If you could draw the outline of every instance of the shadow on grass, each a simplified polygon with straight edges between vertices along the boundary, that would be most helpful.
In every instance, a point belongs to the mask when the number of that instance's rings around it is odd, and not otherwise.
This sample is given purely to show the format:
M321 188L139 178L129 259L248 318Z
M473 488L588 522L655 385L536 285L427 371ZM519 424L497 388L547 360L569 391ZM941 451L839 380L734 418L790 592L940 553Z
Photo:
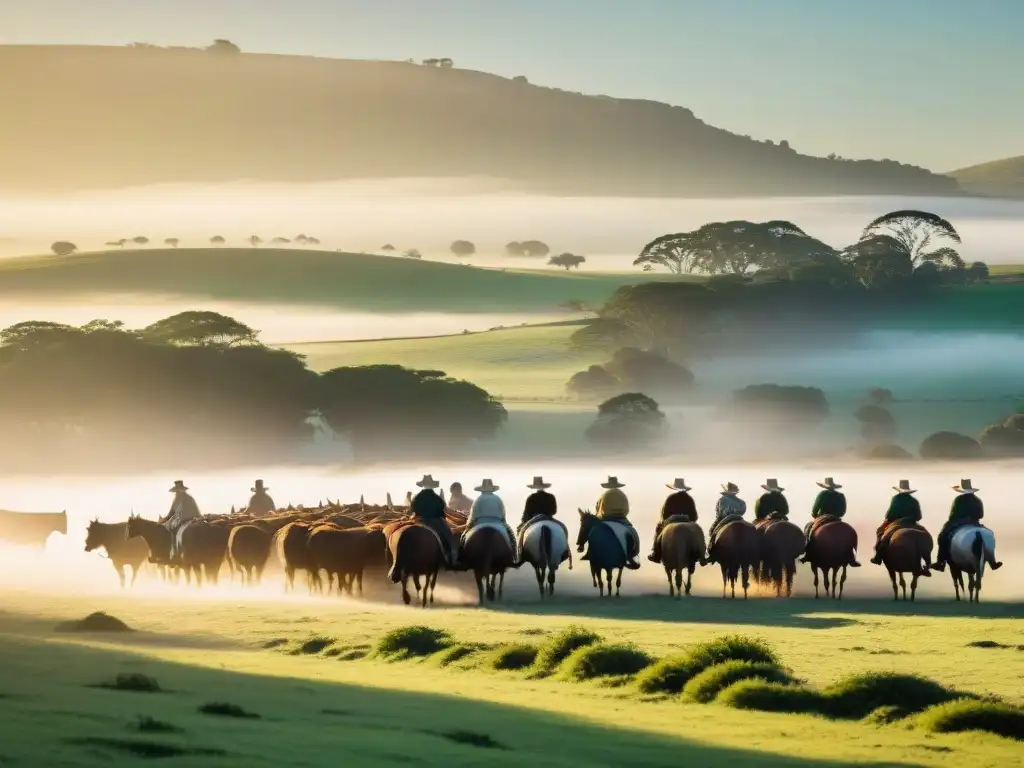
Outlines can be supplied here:
M339 743L352 764L367 766L414 762L419 765L470 766L485 761L492 766L559 765L678 766L680 761L703 766L864 766L870 763L814 760L701 743L694 740L583 722L576 718L465 698L207 669L148 658L126 658L126 649L48 643L39 639L0 637L0 653L7 663L14 686L31 693L31 700L0 704L0 717L19 738L5 740L4 755L22 764L106 765L125 752L144 757L215 754L219 766L337 765ZM144 664L148 672L170 682L178 693L146 700L116 696L74 685L85 675L111 674L127 661ZM258 723L198 715L196 705L226 692L238 706L265 714ZM173 723L190 734L187 747L172 736L150 731L145 741L124 739L124 730L142 717ZM59 742L45 737L60 732ZM85 715L103 715L101 722Z

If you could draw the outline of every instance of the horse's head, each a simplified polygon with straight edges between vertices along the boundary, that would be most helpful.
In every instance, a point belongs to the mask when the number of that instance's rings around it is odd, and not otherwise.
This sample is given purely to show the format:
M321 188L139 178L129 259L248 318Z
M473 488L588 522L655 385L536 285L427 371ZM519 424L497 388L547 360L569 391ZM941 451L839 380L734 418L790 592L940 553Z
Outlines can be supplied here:
M593 525L597 521L597 517L588 510L578 509L580 520L580 526L577 541L577 547L582 547L586 542Z
M104 545L99 541L100 533L98 519L93 519L88 525L86 530L85 551L90 552Z

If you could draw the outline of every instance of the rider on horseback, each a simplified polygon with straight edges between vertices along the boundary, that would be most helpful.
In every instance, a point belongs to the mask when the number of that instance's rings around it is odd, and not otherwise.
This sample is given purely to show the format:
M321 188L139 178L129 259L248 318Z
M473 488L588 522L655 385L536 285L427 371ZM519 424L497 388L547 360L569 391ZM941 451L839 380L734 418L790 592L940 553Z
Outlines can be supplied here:
M884 551L895 532L903 527L916 527L922 518L922 512L919 502L913 495L917 491L911 488L908 480L900 480L898 486L892 488L897 492L892 498L883 522L876 532L875 556L870 561L876 565L881 565Z
M555 496L546 491L552 484L545 483L542 476L534 476L532 484L526 487L535 491L527 497L524 507L522 518L516 530L516 539L519 554L516 561L516 566L521 565L523 544L522 535L531 522L539 518L545 518L558 525L564 530L568 541L568 530L562 522L554 519L557 512L557 501Z
M494 493L500 488L494 485L491 479L483 479L481 486L474 488L480 495L472 504L463 536L463 542L467 539L473 527L483 521L500 523L507 533L510 547L513 547L513 558L515 554L513 543L516 537L507 522L506 511L502 499Z
M805 554L799 561L806 564L809 560L812 543L812 531L816 520L822 517L827 517L839 520L843 518L847 510L846 496L837 490L843 486L834 482L833 477L826 477L824 481L816 484L823 489L817 496L814 502L811 515L812 519L803 529L806 537ZM852 567L860 567L860 563L854 557L849 564Z
M595 510L595 514L598 519L617 523L629 528L632 533L636 535L635 529L628 520L629 508L628 498L620 489L626 486L610 475L606 483L601 484L601 487L606 489L597 502ZM638 569L640 565L635 556L631 556L627 553L626 567L632 570ZM582 556L581 560L589 560L589 548L587 553Z
M471 511L474 501L464 494L461 483L456 482L451 484L450 489L450 494L448 502L448 507L453 510L460 513L467 514Z
M949 516L938 536L938 555L937 560L933 567L939 571L944 571L947 563L950 559L950 550L953 534L959 529L968 525L974 525L982 527L981 520L984 514L983 502L976 494L978 489L974 489L970 479L962 479L960 485L953 487L957 494L953 501ZM995 570L1002 566L1001 561L990 566Z
M246 509L247 512L255 516L261 516L269 514L275 511L276 507L272 498L268 495L267 490L264 486L263 480L257 478L251 491L253 494Z
M738 497L739 487L730 482L723 486L718 500L715 507L716 517L709 532L708 541L708 552L705 558L705 563L712 563L716 562L712 554L712 550L719 530L727 519L743 518L746 511L746 503Z
M765 484L760 487L766 491L755 501L755 523L770 520L787 520L789 513L788 501L783 494L784 489L779 486L777 479L768 479Z
M412 499L410 504L412 516L422 524L432 529L441 539L446 550L447 564L449 569L455 569L459 568L458 559L458 545L447 523L445 501L434 491L441 485L428 474L415 484L421 489Z
M689 494L690 489L682 478L676 478L673 484L665 486L675 492L666 498L661 511L660 519L656 526L653 542L652 550L648 557L651 562L662 563L662 548L660 536L663 529L671 518L677 518L684 519L689 522L697 522L698 515L694 499Z
M162 518L158 522L166 527L171 534L170 561L176 560L180 553L178 549L179 544L177 532L188 521L202 517L201 513L196 502L189 494L188 489L181 480L177 480L170 490L174 495L169 512Z

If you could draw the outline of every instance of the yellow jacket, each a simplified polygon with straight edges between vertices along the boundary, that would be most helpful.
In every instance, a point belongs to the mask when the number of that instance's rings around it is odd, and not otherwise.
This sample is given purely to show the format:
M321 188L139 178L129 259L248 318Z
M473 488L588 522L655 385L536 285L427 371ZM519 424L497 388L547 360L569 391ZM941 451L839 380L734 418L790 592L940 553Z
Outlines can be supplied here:
M596 506L596 516L601 519L624 519L628 517L629 511L629 504L628 499L621 489L613 488L605 491L599 499Z

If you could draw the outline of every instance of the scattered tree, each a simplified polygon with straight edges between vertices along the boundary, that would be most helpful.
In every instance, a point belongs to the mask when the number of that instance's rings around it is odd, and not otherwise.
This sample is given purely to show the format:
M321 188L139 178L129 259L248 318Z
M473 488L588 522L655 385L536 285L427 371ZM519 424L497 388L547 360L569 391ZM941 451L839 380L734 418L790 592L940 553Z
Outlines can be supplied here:
M526 257L537 258L542 258L549 255L550 251L550 247L544 242L537 240L528 240L520 243L522 251L522 255Z
M964 262L955 249L944 245L930 251L931 246L942 241L946 241L958 244L962 242L960 235L950 222L937 214L914 210L897 210L878 217L868 224L863 231L861 240L880 236L891 238L908 257L914 269L925 263L932 263L939 267L965 267Z
M472 256L476 253L476 247L474 243L466 240L456 240L451 244L450 249L455 256L461 258Z
M813 387L791 386L772 384L749 385L734 392L730 411L732 416L772 424L798 425L819 423L825 420L829 413L829 406L823 390Z
M217 235L210 238L210 242L212 246L218 247L223 246L226 241L224 237L219 235Z
M172 248L178 248L180 243L180 239L175 237L171 237L164 240L164 244Z
M511 241L505 247L506 255L516 257L523 256L524 254L522 243L515 241Z
M394 245L390 244L386 244L381 247L381 251L386 252L394 252L396 249Z
M308 244L309 238L304 234L298 234L294 239L295 244L303 245Z
M206 50L209 52L223 54L237 54L241 53L241 48L229 40L223 39L216 39Z
M664 438L667 432L667 422L656 401L642 393L626 393L614 397L604 402L599 406L596 420L586 431L586 436L592 442L612 446L618 449L633 447L645 447Z
M1015 458L1024 456L1024 414L1019 413L1011 416L1002 422L990 425L983 430L979 437L979 442L986 454L994 457L1005 458Z
M287 238L283 237L276 237L271 240L273 245L277 245L278 246L290 244L291 240Z
M612 360L603 367L628 390L650 392L665 400L677 400L694 387L695 377L690 370L659 355L638 349L628 347L616 350Z
M575 267L576 269L587 260L583 255L576 255L567 252L556 256L552 256L548 262L549 265L563 268L568 271Z
M241 346L258 344L258 332L233 318L210 311L186 311L169 317L152 324L141 331L142 338L164 344L194 346Z
M139 246L143 246L148 245L150 241L148 237L144 236L137 236L132 239L133 243Z
M919 449L919 453L922 459L931 460L967 460L981 458L983 453L981 444L973 438L957 433L946 431L942 431L931 434L923 440Z
M104 244L108 247L114 247L123 248L127 241L124 237L116 241L111 241Z
M968 282L984 282L989 280L990 272L988 265L984 262L976 261L971 263L967 270Z
M403 252L403 256L407 258L416 259L421 259L422 255L419 250L414 248L410 248Z
M622 389L621 382L604 367L597 365L592 365L586 370L574 374L566 384L566 389L569 394L580 399L591 400L608 397Z
M529 82L527 77L522 75L518 75L520 76L515 76L512 80L513 83L520 84L528 84Z
M320 245L321 241L317 238L312 236L307 236L304 242L308 245Z
M261 243L263 242L262 238L257 235L252 235L248 238L248 242L252 245L253 248L258 248Z
M78 248L75 244L67 241L60 241L52 243L51 250L56 256L61 257L69 256L77 252Z
M896 422L890 411L886 407L869 403L861 406L855 413L855 417L861 425L861 432L864 439L870 443L891 442L896 434Z
M438 60L438 67L445 69L449 69L453 68L454 64L452 58L442 58Z

